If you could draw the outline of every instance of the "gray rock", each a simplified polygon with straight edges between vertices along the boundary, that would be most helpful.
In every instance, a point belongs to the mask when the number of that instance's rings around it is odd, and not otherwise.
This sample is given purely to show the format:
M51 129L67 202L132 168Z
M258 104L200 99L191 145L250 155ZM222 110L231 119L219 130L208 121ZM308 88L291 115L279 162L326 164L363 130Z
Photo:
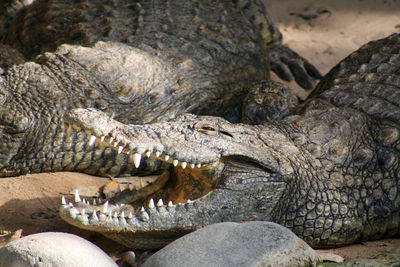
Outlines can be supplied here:
M164 266L162 267L173 266L205 266L209 267L214 266L282 266L315 265L320 259L315 251L288 229L280 225L269 222L255 222L239 223L225 222L211 225L194 232L183 237L170 244L153 255L147 260L143 266L147 267Z
M47 266L51 267L60 266L72 266L76 267L81 266L112 266L114 267L118 265L104 252L99 248L87 240L71 234L54 232L47 232L45 233L33 234L14 241L8 244L0 249L0 267L19 267L38 266L42 267Z

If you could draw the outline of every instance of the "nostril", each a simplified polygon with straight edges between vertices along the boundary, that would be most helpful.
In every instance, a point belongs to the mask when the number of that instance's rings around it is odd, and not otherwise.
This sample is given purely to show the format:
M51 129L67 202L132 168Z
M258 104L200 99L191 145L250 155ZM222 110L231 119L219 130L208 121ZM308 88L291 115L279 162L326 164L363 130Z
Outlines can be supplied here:
M219 132L222 134L226 135L233 138L233 135L228 132L220 130Z

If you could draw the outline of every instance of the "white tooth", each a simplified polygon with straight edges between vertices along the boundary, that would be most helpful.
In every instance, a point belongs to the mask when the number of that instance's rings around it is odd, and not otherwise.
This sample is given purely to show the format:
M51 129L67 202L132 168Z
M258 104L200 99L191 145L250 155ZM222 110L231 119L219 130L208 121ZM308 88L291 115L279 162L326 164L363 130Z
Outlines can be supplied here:
M164 205L163 202L162 198L161 200L160 198L158 202L157 201L157 206L160 207Z
M155 208L154 200L152 199L150 199L149 204L149 208L151 209Z
M100 140L102 142L104 142L105 138L105 136L103 135L101 135Z
M168 203L168 207L172 207L173 205L172 201L169 201Z
M96 206L97 205L96 200L97 199L93 199L92 204L94 206Z
M119 154L123 151L124 147L123 146L119 146L118 150L118 154Z
M96 211L93 211L92 215L92 219L94 219L98 220L97 214Z
M119 145L117 141L113 143L115 144L112 146L117 147Z
M158 157L162 154L161 153L160 151L156 151L156 157Z
M99 205L100 204L102 204L102 199L100 197L98 200Z
M116 218L118 217L118 213L116 212L114 212L113 217Z
M111 145L113 142L114 138L112 137L110 137L109 142Z
M68 204L70 208L73 208L74 206L70 201L69 204Z
M81 199L77 188L75 191L75 202L81 202Z
M96 141L97 137L93 135L90 137L89 144L88 142L89 146L90 146L94 145Z
M108 205L109 203L107 200L103 205L101 211L103 213L107 213L108 209Z
M128 217L129 219L133 217L132 212L129 212Z
M191 168L195 168L195 164L193 163L191 163L190 166Z
M151 152L149 151L148 152L147 150L146 155L148 158L151 156Z
M123 210L120 215L121 218L125 218L125 214Z
M62 200L61 201L62 205L66 205L66 203L67 205L66 200L64 196L62 196Z
M86 199L84 198L83 197L82 202L85 204L89 204L87 203L86 203Z
M112 212L111 209L108 213L108 217L111 217L112 216Z
M141 212L145 212L145 210L143 206L141 208Z
M169 155L165 155L165 160L168 161L170 157Z
M198 163L197 166L197 168L201 168L201 163Z
M187 162L182 162L181 165L183 169L185 169L187 165Z
M192 203L192 201L193 200L189 199L188 198L187 203Z
M141 160L141 154L139 153L135 153L133 156L133 158L134 164L136 168L139 168Z
M173 160L173 165L176 167L178 165L179 161L176 159Z
M81 215L84 216L86 215L85 210L86 209L82 209L80 212Z

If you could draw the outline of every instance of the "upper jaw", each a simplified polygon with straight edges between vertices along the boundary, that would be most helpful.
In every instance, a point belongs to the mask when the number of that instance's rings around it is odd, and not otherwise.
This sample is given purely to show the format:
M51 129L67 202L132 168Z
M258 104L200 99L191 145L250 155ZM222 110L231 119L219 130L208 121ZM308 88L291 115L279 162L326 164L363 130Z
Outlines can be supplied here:
M262 165L266 165L270 168L276 169L278 165L277 160L269 155L268 149L258 135L259 128L250 126L243 127L237 124L232 124L221 118L185 114L173 121L143 125L126 125L110 118L102 112L94 109L75 109L65 115L64 122L79 130L83 130L91 136L91 146L95 143L114 146L118 152L129 154L133 157L135 165L139 165L143 156L156 158L174 165L180 165L184 167L198 167L218 162L222 157L241 156L252 159Z
M84 131L91 136L89 144L105 145L114 147L120 153L125 153L132 156L137 168L143 157L154 157L159 160L167 162L175 166L179 165L184 168L189 167L193 168L217 162L221 156L221 151L210 149L201 144L196 147L196 142L191 143L191 146L187 146L183 135L173 133L184 130L185 126L180 127L183 129L168 129L168 123L157 123L149 125L126 125L112 119L100 111L93 109L75 109L65 115L64 120L66 127ZM152 130L155 128L161 131Z

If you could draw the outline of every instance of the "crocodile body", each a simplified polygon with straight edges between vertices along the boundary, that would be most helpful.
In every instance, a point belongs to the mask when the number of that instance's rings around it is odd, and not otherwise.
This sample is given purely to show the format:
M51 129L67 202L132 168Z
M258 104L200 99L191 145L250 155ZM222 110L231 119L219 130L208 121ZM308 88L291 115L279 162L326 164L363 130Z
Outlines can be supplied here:
M269 68L267 51L286 51L293 60L285 63L284 52L282 62L274 61L283 68L296 70L294 77L306 77L305 81L312 81L307 71L318 76L318 72L308 63L287 48L279 44L279 35L265 13L253 17L252 5L243 5L248 1L189 1L113 1L49 1L37 0L20 10L9 12L17 16L3 32L1 43L10 45L20 53L16 58L26 58L31 61L18 65L13 65L16 60L2 63L4 73L0 79L0 176L13 176L33 172L62 171L78 171L103 176L122 176L162 169L158 162L147 161L137 170L132 163L132 157L120 154L111 149L103 150L86 146L89 136L83 133L68 132L63 127L63 115L68 110L79 107L100 109L120 122L129 123L146 123L169 120L185 112L200 114L222 115L232 121L241 121L242 100L254 87L261 92L268 87ZM261 34L259 29L264 29L266 24L269 28ZM248 21L245 15L252 17Z
M126 205L130 195L141 195L140 190L126 190L119 194L118 199L98 206L82 202L61 205L60 214L68 222L82 228L99 232L127 246L139 248L153 248L162 246L181 235L206 225L224 221L234 221L267 220L276 222L291 229L313 247L332 247L399 234L400 224L400 46L400 34L395 34L384 39L368 43L342 61L323 78L312 97L287 118L258 125L233 124L219 117L185 114L171 121L144 125L127 125L113 120L100 111L92 109L77 109L68 114L65 119L70 124L96 136L96 146L111 147L110 140L117 140L123 152L141 159L141 153L169 164L171 168L162 175L169 177L160 190L135 200L135 205Z

